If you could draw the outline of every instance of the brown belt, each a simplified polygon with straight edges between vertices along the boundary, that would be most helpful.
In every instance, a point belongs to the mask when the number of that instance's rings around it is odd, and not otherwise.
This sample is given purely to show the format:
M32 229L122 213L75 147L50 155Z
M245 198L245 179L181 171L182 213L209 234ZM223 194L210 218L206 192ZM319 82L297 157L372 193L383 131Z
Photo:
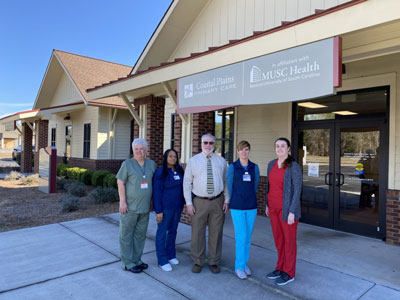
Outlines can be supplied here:
M223 194L223 192L222 192L216 196L212 197L204 197L198 196L194 194L193 193L194 197L205 200L214 200L222 196Z

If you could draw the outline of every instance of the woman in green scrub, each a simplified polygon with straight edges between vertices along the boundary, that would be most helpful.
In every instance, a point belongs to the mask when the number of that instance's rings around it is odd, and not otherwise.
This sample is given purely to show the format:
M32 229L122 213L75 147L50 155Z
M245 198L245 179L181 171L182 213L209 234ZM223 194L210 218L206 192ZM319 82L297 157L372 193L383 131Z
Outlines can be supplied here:
M152 194L152 178L157 166L154 161L146 158L147 147L148 145L145 139L137 138L132 142L133 154L133 158L127 160L123 162L120 169L117 174L118 189L120 201L119 212L121 213L120 220L120 253L123 269L135 273L139 273L148 268L148 264L141 262L141 257L143 253L149 219L150 205Z

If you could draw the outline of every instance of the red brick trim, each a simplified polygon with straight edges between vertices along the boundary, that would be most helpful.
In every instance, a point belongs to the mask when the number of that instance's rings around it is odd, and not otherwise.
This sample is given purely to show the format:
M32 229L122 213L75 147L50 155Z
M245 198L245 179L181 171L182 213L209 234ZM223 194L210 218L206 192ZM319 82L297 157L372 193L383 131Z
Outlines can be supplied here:
M387 196L386 203L386 242L390 244L399 245L400 247L400 190L387 190L386 195Z

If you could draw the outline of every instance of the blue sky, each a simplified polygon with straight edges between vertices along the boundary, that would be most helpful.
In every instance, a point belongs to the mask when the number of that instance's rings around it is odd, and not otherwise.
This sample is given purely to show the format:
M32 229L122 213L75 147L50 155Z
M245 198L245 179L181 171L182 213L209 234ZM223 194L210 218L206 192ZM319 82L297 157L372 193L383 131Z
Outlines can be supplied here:
M128 65L133 66L170 4L172 0L67 0L11 0L9 1L0 1L0 117L19 111L31 109L35 100L53 49L60 50Z

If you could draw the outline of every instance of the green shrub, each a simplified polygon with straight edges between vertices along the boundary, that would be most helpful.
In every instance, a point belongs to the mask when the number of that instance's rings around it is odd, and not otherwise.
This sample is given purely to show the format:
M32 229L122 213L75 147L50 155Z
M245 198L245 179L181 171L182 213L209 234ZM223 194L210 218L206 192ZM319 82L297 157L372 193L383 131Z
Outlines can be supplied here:
M94 172L94 170L91 170L89 169L87 170L81 174L80 179L81 182L87 185L92 185L92 176Z
M56 168L56 172L57 176L66 176L62 174L63 170L66 169L70 168L72 166L70 166L66 164L57 164Z
M72 179L66 179L66 181L64 185L64 188L67 192L68 190L70 185L79 185L84 186L84 184L78 180Z
M38 184L39 180L39 175L37 174L32 174L34 175L25 176L21 177L22 184L25 185L33 185Z
M109 174L110 174L110 172L105 170L97 170L96 172L95 170L92 176L92 185L95 186L103 186L103 181L105 177Z
M86 172L86 169L84 169L77 167L71 167L73 168L68 168L66 171L66 177L70 179L72 179L79 180L82 173Z
M4 180L8 181L9 180L16 180L20 178L22 177L20 176L22 176L20 172L15 171L11 171L9 175L5 176Z
M80 199L76 196L69 194L63 194L60 199L62 206L62 211L65 212L70 212L75 211L79 209Z
M78 197L82 197L86 195L86 188L84 184L79 181L73 180L73 182L67 183L65 186L65 190L70 194Z
M118 188L117 183L117 179L115 174L109 174L107 175L106 175L103 181L103 187L107 187L116 188L114 189Z
M56 181L56 187L57 191L61 191L64 190L65 186L65 185L68 181L68 179L61 178L57 178Z
M114 202L119 200L118 192L116 189L112 188L104 188L98 187L90 192L88 196L89 198L90 199L96 203L101 203Z

